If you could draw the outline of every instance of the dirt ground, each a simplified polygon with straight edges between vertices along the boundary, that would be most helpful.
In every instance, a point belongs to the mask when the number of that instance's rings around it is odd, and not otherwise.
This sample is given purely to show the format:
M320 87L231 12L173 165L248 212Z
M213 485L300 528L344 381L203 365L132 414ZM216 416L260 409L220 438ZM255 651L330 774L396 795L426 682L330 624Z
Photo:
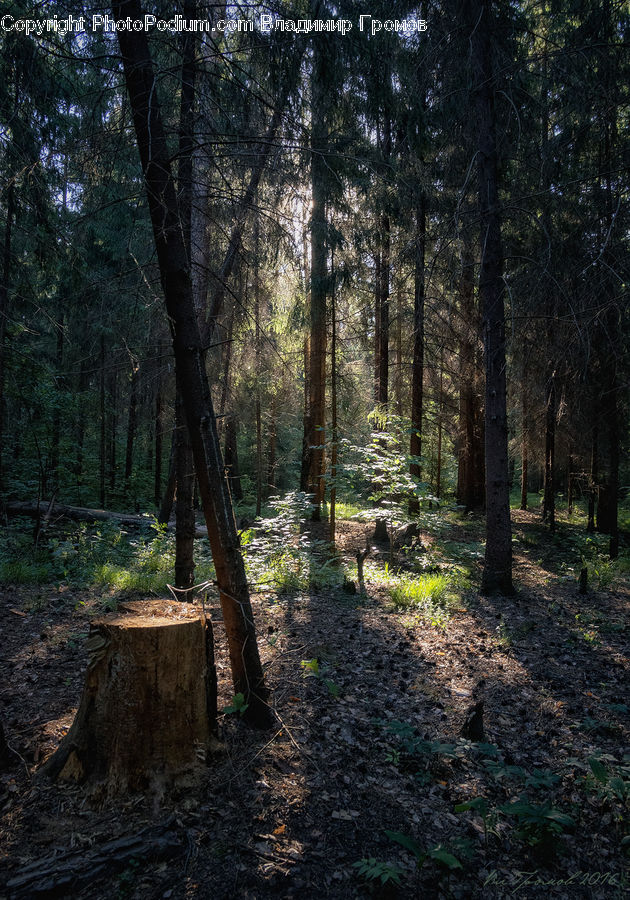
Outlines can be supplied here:
M15 755L10 769L0 776L0 897L167 898L414 897L623 897L628 891L628 855L624 856L628 796L616 794L611 780L630 752L627 638L628 584L622 582L581 595L573 578L561 578L548 562L554 549L531 537L536 519L529 513L516 513L515 597L482 597L471 590L443 627L393 609L385 588L366 579L366 596L337 590L291 596L254 595L253 602L266 675L273 697L277 725L269 732L250 731L234 714L220 717L220 747L195 782L163 790L158 781L148 794L105 800L76 784L50 783L36 774L71 723L79 700L86 666L85 637L98 597L58 586L0 589L0 714ZM525 793L532 804L565 814L553 839L536 842L541 833L516 814L496 812ZM215 625L221 709L232 699L224 636L219 620ZM461 865L450 869L436 853L419 866L413 852L385 831L407 836L423 849L446 848ZM369 859L398 867L400 883L366 880L356 862ZM341 549L350 557L363 544L366 527L342 523ZM475 704L483 702L483 743L464 739ZM457 805L484 797L490 809L457 810ZM588 763L599 756L606 774ZM34 864L40 881L25 879Z

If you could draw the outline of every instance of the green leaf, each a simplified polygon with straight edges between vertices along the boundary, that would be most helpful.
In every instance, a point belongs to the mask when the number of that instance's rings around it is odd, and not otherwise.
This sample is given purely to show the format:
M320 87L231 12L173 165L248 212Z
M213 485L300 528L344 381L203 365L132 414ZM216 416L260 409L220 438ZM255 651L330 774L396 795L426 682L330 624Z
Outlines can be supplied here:
M597 757L589 757L588 762L593 773L597 780L606 785L608 781L608 775L605 767Z
M423 861L426 855L425 851L421 847L413 838L400 832L396 832L385 830L385 833L389 839L398 843L413 854L419 862Z
M444 865L450 870L457 869L457 868L462 869L463 867L459 860L455 856L444 849L440 846L439 846L428 851L428 856Z

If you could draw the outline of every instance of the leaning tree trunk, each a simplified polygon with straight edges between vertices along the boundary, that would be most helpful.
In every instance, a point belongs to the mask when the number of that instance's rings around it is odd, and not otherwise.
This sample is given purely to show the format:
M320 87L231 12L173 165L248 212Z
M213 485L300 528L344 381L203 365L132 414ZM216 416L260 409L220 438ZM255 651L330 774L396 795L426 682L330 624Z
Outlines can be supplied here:
M211 623L192 606L174 606L166 601L140 601L124 605L119 612L91 624L87 647L90 655L82 697L72 726L53 755L43 766L42 772L53 778L103 784L109 794L151 788L159 790L176 778L205 762L216 726L216 677Z
M171 164L156 88L156 78L145 32L120 30L118 36L144 177L167 313L172 327L174 353L181 385L199 488L218 584L230 657L235 692L244 694L248 704L246 716L251 722L267 726L271 720L242 555L239 546L235 520L219 445L215 416L204 363L205 355L194 305L190 266L183 237ZM138 0L119 0L112 5L115 19L142 20L142 11Z
M512 593L512 557L508 462L504 290L502 274L503 260L499 206L492 56L492 27L489 4L476 0L465 3L471 34L473 89L478 126L478 152L479 198L481 218L481 260L479 289L482 311L486 373L485 412L486 506L486 546L481 590L486 593L496 591Z

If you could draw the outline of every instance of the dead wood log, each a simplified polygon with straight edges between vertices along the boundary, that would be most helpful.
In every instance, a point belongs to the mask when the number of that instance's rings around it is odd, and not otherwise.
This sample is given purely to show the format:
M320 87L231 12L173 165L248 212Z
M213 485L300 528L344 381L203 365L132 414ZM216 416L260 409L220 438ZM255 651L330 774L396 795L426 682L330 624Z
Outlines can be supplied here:
M86 508L32 501L13 501L6 504L6 513L8 517L23 516L38 519L43 513L49 521L60 518L66 518L77 521L110 521L131 527L152 527L155 521L147 516L127 514L99 509ZM195 537L207 537L207 531L202 528L196 528ZM166 527L175 526L173 522Z
M185 846L185 833L176 829L174 820L170 819L158 826L148 827L134 835L120 837L87 850L65 852L32 862L20 869L6 884L8 900L28 900L35 898L74 896L84 887L121 872L133 861L154 862L173 858L181 854Z
M211 624L192 606L163 600L126 603L122 611L92 623L87 642L89 660L82 698L73 724L56 751L39 770L50 777L102 786L109 796L132 790L158 790L203 764L212 746L216 723L216 683Z

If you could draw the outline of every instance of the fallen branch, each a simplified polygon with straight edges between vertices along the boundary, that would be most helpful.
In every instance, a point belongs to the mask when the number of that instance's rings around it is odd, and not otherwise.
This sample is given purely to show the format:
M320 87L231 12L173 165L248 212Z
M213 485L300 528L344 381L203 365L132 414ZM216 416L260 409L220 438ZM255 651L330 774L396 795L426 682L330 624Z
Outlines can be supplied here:
M123 870L133 861L155 861L173 858L184 851L185 835L177 832L174 827L174 820L170 819L160 826L147 828L136 834L108 841L96 848L69 852L37 860L25 866L6 883L9 900L21 900L29 898L72 896L84 887Z

